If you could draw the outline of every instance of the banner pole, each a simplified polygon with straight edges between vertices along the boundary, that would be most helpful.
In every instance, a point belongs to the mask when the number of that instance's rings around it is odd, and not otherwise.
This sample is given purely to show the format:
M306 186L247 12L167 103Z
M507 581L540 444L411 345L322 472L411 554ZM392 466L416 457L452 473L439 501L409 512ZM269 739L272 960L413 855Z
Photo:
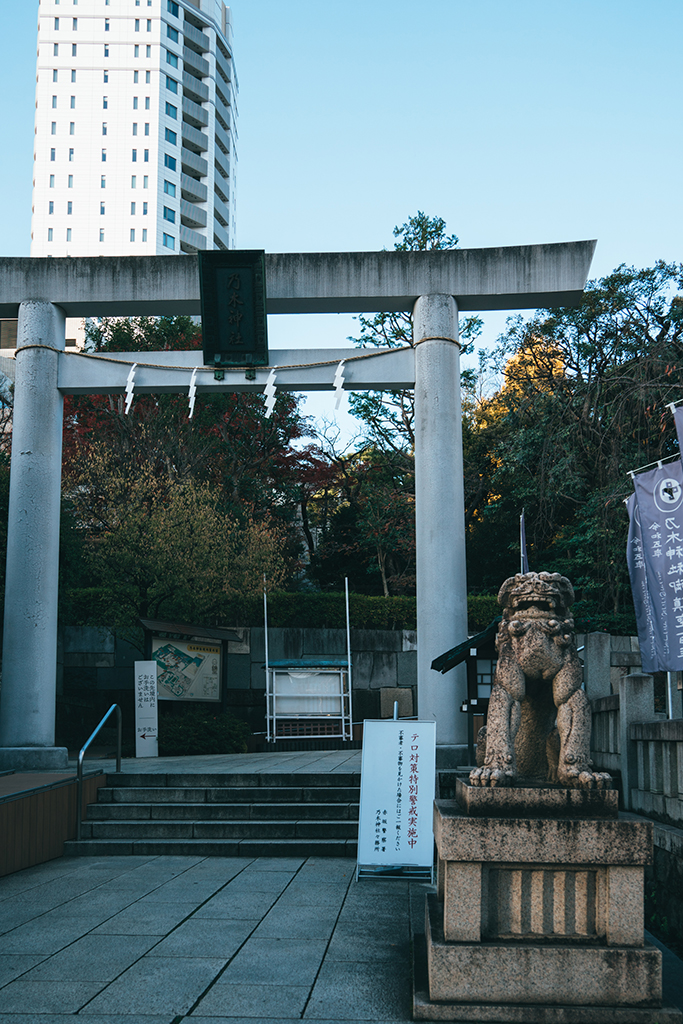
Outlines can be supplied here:
M353 739L352 693L352 677L351 654L350 621L348 577L345 577L345 596L346 618L347 644L347 670L348 692L349 724L349 740Z
M265 572L263 578L264 620L264 637L265 659L266 685L267 717L267 740L275 739L274 702L271 695L269 665L268 626L267 591ZM271 735L271 716L273 720L272 725L272 738Z

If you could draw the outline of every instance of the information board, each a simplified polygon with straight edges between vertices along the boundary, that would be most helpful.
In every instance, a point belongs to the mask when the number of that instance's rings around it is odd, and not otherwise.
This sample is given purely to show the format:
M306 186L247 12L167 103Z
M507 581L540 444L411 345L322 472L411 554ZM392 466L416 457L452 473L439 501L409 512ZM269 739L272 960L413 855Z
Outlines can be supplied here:
M151 757L158 756L158 713L157 690L157 666L155 661L136 661L134 666L135 676L135 721L136 757Z
M422 868L431 873L433 864L433 806L435 791L435 764L436 726L433 721L366 720L364 724L358 850L358 873L403 867Z
M221 646L199 638L188 637L188 640L171 640L160 638L152 638L152 654L158 668L157 677L159 699L176 700L220 701L221 659Z

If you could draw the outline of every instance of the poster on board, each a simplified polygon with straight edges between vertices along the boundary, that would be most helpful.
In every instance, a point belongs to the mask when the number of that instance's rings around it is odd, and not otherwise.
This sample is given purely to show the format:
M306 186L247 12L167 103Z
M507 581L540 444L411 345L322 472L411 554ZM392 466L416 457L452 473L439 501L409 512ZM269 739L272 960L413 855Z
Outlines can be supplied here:
M135 683L135 723L136 757L151 757L158 756L158 713L157 690L157 666L155 661L136 661L134 665Z
M189 637L185 640L172 640L155 637L152 641L152 655L157 665L158 697L162 700L179 700L220 701L221 659L221 645L198 638Z
M379 873L399 868L421 868L431 873L434 853L433 828L433 806L435 791L435 764L436 726L434 722L405 720L366 720L364 724L358 850L358 874Z

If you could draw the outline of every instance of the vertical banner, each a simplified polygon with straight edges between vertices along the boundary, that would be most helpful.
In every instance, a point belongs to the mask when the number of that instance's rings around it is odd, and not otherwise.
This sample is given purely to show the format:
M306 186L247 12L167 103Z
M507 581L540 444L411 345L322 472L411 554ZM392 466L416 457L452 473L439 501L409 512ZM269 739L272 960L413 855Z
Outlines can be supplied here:
M421 722L409 720L366 720L364 724L358 850L358 869L374 871L404 867L421 868L431 872L433 863L433 806L435 789L436 722Z
M527 550L525 523L525 516L523 508L520 518L520 570L521 574L525 574L529 572Z
M660 660L657 649L652 606L647 580L643 543L638 506L635 494L631 494L626 503L629 519L629 529L627 545L627 562L631 584L643 671L649 673L659 671Z
M648 588L651 601L654 636L660 671L678 671L683 669L683 470L679 459L649 471L637 474L633 477L637 502Z
M158 709L157 686L157 666L155 661L135 661L135 721L136 757L149 757L158 756Z
M680 450L683 454L683 406L678 406L673 408L673 414Z

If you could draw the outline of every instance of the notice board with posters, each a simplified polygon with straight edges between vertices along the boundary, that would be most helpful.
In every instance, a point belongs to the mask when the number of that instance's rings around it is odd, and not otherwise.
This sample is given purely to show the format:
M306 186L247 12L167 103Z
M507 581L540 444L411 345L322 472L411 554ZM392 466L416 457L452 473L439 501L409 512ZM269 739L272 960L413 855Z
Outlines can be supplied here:
M434 850L433 829L433 807L435 792L435 769L436 725L431 721L395 720L366 720L364 724L357 868L357 876L382 874L432 878Z
M222 650L220 641L215 642L199 637L188 637L182 640L152 637L152 657L157 666L158 697L162 700L172 700L221 701L221 662Z

